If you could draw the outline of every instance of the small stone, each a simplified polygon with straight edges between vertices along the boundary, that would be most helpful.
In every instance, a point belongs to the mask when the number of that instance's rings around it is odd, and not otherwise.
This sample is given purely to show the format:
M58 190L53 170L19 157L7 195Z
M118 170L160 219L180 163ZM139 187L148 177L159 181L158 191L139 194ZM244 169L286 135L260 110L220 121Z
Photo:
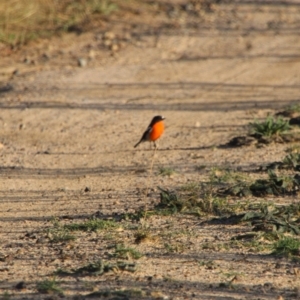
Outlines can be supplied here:
M22 61L26 64L30 64L33 62L28 58L27 57Z
M112 41L110 40L106 40L103 42L104 46L109 47L111 47L112 43Z
M81 67L86 67L87 65L87 60L84 58L79 58L78 61L78 66Z
M104 39L111 40L115 39L116 36L115 33L114 33L110 31L106 32L104 35Z
M84 192L90 192L92 190L88 187L85 187Z
M95 51L94 50L90 50L89 53L89 57L90 59L94 59L96 55Z
M118 44L112 44L110 48L112 51L118 51L119 49L119 48Z
M15 287L17 289L21 290L26 288L26 285L24 281L20 281L22 282L17 283Z

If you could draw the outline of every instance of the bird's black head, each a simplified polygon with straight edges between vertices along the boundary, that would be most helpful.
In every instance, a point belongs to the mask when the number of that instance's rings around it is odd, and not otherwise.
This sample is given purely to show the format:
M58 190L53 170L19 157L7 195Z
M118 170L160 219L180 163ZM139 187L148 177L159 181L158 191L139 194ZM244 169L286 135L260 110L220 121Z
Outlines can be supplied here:
M165 117L163 116L155 116L154 118L153 116L152 122L151 120L150 126L154 125L156 123L161 121L165 119Z

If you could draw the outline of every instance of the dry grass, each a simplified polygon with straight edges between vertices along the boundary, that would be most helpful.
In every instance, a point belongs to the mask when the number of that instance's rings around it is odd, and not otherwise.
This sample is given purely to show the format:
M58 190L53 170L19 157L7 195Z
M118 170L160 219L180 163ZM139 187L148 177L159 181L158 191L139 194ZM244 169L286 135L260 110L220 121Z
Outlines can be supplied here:
M93 19L98 18L102 15L107 15L117 10L117 5L109 0L26 0L13 0L9 1L5 0L0 0L0 42L13 46L22 45L30 40L42 37L48 37L58 32L74 30L76 26L82 26L91 23Z

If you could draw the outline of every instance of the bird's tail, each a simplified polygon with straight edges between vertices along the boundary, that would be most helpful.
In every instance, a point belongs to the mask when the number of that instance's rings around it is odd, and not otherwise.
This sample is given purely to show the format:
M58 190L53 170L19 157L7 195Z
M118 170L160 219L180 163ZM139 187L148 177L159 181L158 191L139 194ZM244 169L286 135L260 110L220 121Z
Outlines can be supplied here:
M134 144L134 148L136 148L143 140L142 138L135 146Z

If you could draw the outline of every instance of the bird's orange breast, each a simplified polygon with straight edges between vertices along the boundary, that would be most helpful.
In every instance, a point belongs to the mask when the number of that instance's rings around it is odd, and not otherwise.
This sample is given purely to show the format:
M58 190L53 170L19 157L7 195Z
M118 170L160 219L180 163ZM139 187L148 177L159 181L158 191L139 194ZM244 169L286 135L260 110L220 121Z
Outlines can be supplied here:
M164 130L164 125L163 121L159 121L161 122L158 122L154 124L150 133L150 136L149 137L151 141L155 141L156 140L163 134Z

